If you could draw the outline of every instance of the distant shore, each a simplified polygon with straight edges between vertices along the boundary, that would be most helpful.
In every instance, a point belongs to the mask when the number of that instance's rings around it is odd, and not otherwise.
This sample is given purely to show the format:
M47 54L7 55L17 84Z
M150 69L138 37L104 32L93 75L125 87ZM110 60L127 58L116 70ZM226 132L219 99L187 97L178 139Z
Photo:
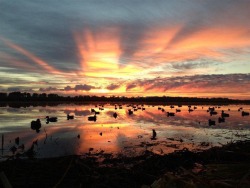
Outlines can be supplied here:
M0 107L7 107L7 106L15 108L23 107L46 106L56 106L62 104L73 104L77 105L92 104L96 105L101 104L108 104L106 103L115 104L134 104L157 105L214 105L218 106L223 105L237 104L241 105L246 104L250 104L250 100L242 100L223 98L209 98L187 97L175 97L163 96L133 97L126 97L112 96L108 97L102 96L91 96L87 95L71 96L59 96L58 94L34 93L33 94L29 93L13 92L11 93L0 93Z

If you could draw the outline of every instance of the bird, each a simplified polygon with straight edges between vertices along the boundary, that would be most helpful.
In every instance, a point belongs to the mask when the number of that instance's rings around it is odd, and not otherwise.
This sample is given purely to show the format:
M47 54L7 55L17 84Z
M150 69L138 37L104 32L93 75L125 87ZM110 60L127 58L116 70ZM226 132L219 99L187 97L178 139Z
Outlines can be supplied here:
M34 121L31 121L31 128L32 130L36 130L37 134L40 130L39 130L41 127L41 123L40 119L38 119Z
M215 121L214 121L210 119L208 120L209 126L214 125L215 125Z
M128 111L130 116L131 114L132 116L133 112L130 108Z
M47 123L46 121L47 125L49 122L57 122L57 117L52 117L46 116Z
M167 116L169 117L170 116L175 116L175 113L171 112L167 112Z
M224 110L222 110L221 116L222 118L227 117L229 117L229 114L224 112Z
M96 121L97 117L96 119L96 115L92 116L90 116L88 117L88 121Z
M210 116L215 115L218 113L215 111L210 111Z
M67 114L67 120L74 119L74 115L71 115Z
M219 117L218 120L219 123L225 122L225 118L223 117Z
M249 112L242 111L242 116L249 116Z

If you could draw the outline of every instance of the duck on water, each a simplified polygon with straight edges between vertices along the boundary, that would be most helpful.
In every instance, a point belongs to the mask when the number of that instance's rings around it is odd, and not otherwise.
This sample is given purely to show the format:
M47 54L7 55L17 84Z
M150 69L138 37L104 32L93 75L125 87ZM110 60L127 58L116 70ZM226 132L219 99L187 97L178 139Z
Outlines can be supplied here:
M47 125L49 122L57 122L58 118L56 117L52 117L46 116L47 123L46 121Z

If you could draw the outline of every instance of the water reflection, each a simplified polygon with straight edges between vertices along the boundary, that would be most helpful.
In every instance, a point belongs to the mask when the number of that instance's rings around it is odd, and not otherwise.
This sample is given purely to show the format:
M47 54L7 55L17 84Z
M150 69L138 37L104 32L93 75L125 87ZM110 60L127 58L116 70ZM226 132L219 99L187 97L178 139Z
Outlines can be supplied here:
M10 148L15 145L15 138L20 137L20 145L23 144L27 149L37 140L37 145L35 149L37 153L37 157L52 157L75 154L81 154L89 152L105 152L120 153L128 155L137 155L149 150L161 154L172 152L179 149L187 148L191 150L205 149L212 146L219 145L232 141L244 139L248 139L250 135L249 115L242 116L242 111L246 112L250 112L250 106L246 105L240 106L235 105L227 106L215 107L213 112L218 112L211 115L209 108L211 106L173 106L131 105L124 104L120 105L104 104L106 105L61 105L57 106L17 108L5 107L0 107L0 134L4 134L4 156L11 154ZM229 118L226 114L224 121L219 122L219 118L223 118L221 113L229 114ZM96 121L89 121L89 117L96 117ZM216 124L209 126L209 119ZM46 124L48 117L50 123ZM35 122L40 119L40 124Z

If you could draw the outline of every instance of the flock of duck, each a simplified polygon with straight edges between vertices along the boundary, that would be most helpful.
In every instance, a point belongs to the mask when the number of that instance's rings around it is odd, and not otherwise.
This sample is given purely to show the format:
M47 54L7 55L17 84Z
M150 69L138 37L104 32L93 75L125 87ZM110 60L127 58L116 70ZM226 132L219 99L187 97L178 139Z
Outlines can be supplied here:
M41 131L40 130L41 126L42 126L41 121L42 120L39 119L31 121L31 129L36 131L37 133ZM58 120L58 118L56 117L51 117L47 116L45 117L46 121L46 124L49 124L51 122L57 122ZM67 114L67 120L74 119L74 115L71 115Z
M127 105L128 110L127 111L128 115L132 115L135 111L140 110L144 111L146 109L143 104L141 105ZM99 105L99 107L99 111L98 111L93 108L91 109L91 113L94 113L94 115L88 116L88 121L92 121L96 122L97 120L97 114L98 116L103 109L104 111L104 105ZM38 133L41 127L41 123L40 118L36 120L31 122L31 129L36 130ZM223 110L222 109L220 117L218 117L218 123L222 123L225 122L226 118L230 116L229 113L227 113ZM181 111L180 107L182 107L182 105L178 105L178 106L175 110L175 112L166 112L166 117L174 116ZM218 107L209 107L207 111L210 115L211 116L219 114L216 110L216 108L220 109L219 105ZM47 124L51 122L57 122L59 118L55 117L52 117L46 116L46 122ZM240 114L243 116L249 116L249 112L243 111L243 110L242 106L237 110L242 113ZM190 113L197 109L197 106L194 106L188 105L188 112ZM208 126L216 125L216 121L214 120L209 119L208 122ZM121 105L114 105L114 110L121 109L124 107ZM69 120L74 119L74 115L71 115L67 114L67 120ZM118 113L114 111L113 116L116 119L118 117ZM165 109L162 107L158 107L158 110L165 112ZM170 105L171 110L172 109L176 107L173 105ZM98 106L94 106L97 108ZM230 111L230 109L227 110Z

